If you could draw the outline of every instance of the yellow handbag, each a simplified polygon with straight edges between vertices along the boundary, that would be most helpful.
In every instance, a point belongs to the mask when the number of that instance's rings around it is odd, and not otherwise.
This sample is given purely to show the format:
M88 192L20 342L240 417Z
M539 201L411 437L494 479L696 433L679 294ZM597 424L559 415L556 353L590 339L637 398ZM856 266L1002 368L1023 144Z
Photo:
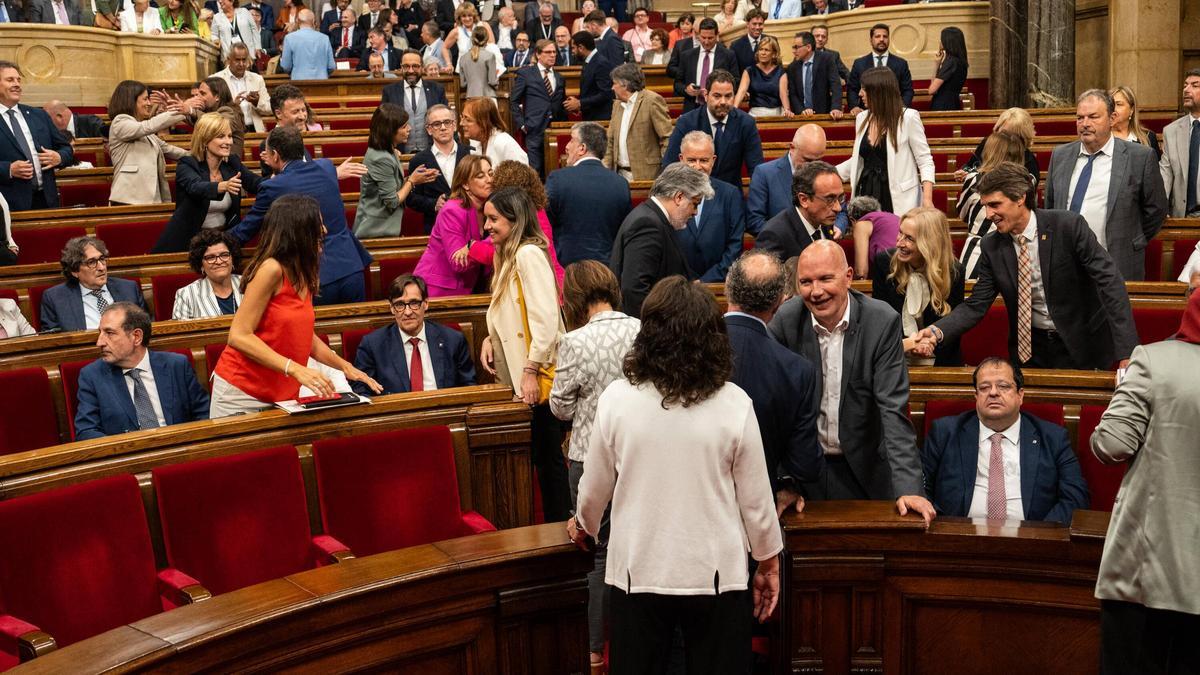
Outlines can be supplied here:
M555 375L555 369L553 365L547 366L539 365L537 374L538 392L538 404L544 404L548 402ZM526 345L528 354L531 343L531 335L526 306L523 295L523 286L519 274L515 274L518 293L518 300L520 307ZM515 388L520 386L519 382L515 383Z

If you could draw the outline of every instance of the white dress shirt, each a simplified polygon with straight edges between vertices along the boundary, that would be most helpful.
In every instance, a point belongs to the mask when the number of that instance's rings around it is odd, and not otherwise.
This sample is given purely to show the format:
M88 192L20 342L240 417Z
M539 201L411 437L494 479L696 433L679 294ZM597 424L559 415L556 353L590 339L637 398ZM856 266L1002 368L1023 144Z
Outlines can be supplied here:
M802 210L798 207L794 207L798 216L801 220L805 228L811 239L814 241L825 238L822 230L818 227L814 226L808 222Z
M1002 432L1001 446L1003 461L1006 504L1006 519L1011 520L1025 520L1021 494L1020 471L1020 418ZM977 468L972 499L968 517L986 519L988 514L988 490L991 450L991 437L996 432L979 422L979 432Z
M1111 136L1106 144L1097 152L1097 156L1092 163L1092 172L1083 201L1080 212L1095 235L1100 245L1107 250L1106 232L1107 204L1111 178L1112 160L1115 138ZM1082 144L1071 175L1067 201L1068 205L1072 202L1079 177L1089 158Z
M840 394L843 371L843 354L844 336L849 322L850 304L848 300L842 317L832 331L825 329L817 320L815 316L811 317L812 323L821 352L821 366L823 374L823 381L818 428L819 441L826 455L843 455L839 434L840 410Z
M628 149L628 136L632 121L633 114L633 110L640 92L633 92L627 101L620 104L622 108L622 120L619 132L617 162L619 167L630 168L630 163Z
M40 187L42 183L42 169L36 155L38 151L23 113L18 106L8 107L0 104L0 116L9 127L15 138L18 129L12 129L12 118L8 115L9 109L17 111L15 117L18 121L21 133L24 137L30 152L35 154L31 161L34 170L35 186Z
M445 178L447 185L452 184L454 172L457 164L457 143L452 141L449 152L443 153L440 149L437 144L431 145L431 152L438 166L442 176Z
M84 312L85 325L88 330L98 329L100 318L100 312L98 308L98 299L93 295L91 290L80 284L79 287L81 294ZM114 299L106 285L100 289L105 301L110 305L114 303Z
M882 55L872 52L871 56L872 62L872 67L887 67L890 52L882 54ZM877 59L882 59L881 61L877 61Z
M1040 269L1036 217L1035 212L1031 211L1028 224L1021 235L1014 235L1013 243L1015 255L1019 265L1020 247L1015 238L1021 236L1027 239L1027 249L1031 265L1031 326L1043 330L1055 330L1055 325L1049 313ZM1014 275L1018 272L1014 268Z
M168 426L164 415L149 357L149 350L147 349L144 354L142 360L134 367L140 371L139 378L146 390L152 407L160 427ZM128 369L122 369L123 378L131 401L135 401L133 380L127 375L133 368Z
M512 50L514 47L512 37L515 31L514 27L499 24L496 39L496 45L502 50L507 49Z
M421 350L422 379L424 391L437 390L437 386L434 369L426 336L426 328L423 321L420 331L415 335L410 335L398 327L404 350L404 364L406 369L410 368L413 352L413 345L408 341L417 337ZM409 371L411 388L411 369Z

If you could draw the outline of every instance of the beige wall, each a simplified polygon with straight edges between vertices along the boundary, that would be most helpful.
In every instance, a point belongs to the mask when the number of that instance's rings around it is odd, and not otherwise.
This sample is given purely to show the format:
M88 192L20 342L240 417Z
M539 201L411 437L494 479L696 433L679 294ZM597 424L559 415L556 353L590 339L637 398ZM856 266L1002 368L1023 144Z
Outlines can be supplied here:
M1076 50L1075 83L1077 90L1081 91L1092 88L1105 88L1108 82L1107 66L1109 37L1109 23L1108 0L1077 0L1076 7L1075 46Z
M106 105L115 86L122 80L131 79L161 83L192 83L215 71L218 48L193 36L175 35L146 36L78 26L39 26L24 24L2 24L0 28L0 59L14 61L21 66L25 80L22 102L32 105L40 105L52 99L61 99L73 105Z

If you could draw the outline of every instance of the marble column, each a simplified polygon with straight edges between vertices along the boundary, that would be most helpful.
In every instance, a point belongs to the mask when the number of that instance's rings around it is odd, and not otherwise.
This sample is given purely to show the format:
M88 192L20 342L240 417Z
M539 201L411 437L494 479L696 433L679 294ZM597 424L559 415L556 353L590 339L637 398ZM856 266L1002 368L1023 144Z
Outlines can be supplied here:
M1109 86L1126 85L1133 89L1138 99L1139 106L1179 106L1182 79L1181 42L1182 0L1112 0L1109 9Z
M1029 102L1032 107L1070 107L1074 105L1075 93L1075 0L1031 0L1029 4L1028 29L1028 42Z
M1028 18L1029 0L990 0L991 14L991 49L989 95L989 107L994 108L1023 107L1027 105L1029 88L1028 69Z

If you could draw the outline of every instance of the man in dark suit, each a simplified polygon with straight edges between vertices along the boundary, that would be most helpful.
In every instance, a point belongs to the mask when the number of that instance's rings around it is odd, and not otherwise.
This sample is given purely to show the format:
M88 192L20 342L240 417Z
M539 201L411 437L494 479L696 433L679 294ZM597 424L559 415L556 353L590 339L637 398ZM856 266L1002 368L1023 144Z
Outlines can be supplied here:
M82 25L80 4L74 0L32 0L29 10L29 22L34 23L68 25Z
M525 24L524 28L530 39L536 43L544 39L552 40L556 29L562 24L561 19L554 16L554 7L548 3L544 3L538 6L538 14Z
M362 53L366 43L367 32L358 28L353 10L348 8L342 11L341 23L332 27L329 36L330 42L335 58L358 58Z
M683 110L685 114L694 109L703 105L707 92L707 82L712 73L721 70L731 74L739 73L736 55L718 42L716 22L710 18L705 18L700 22L697 34L700 46L682 54L678 69L675 75L673 89L676 96L684 97ZM734 88L738 87L736 78Z
M672 49L666 70L667 76L673 79L676 78L679 71L682 55L692 49L698 48L701 45L697 35L693 31L693 34L685 38L680 38L671 49Z
M594 10L584 18L584 30L592 34L595 39L595 48L602 53L613 68L625 62L625 44L619 35L608 25L607 18L601 10Z
M751 9L745 13L746 34L732 43L730 47L736 58L738 75L748 67L756 63L756 54L759 42L762 36L765 23L767 17L766 13L758 9Z
M565 119L564 101L566 86L565 79L553 70L556 53L553 41L541 39L535 47L537 63L517 70L512 82L512 89L509 97L511 118L514 127L525 134L525 147L528 154L530 166L541 176L543 172L544 159L543 146L545 130L553 120Z
M101 358L82 369L79 374L77 403L74 423L76 440L87 440L129 432L209 419L209 395L199 383L188 359L180 354L148 350L151 337L151 319L145 310L132 303L118 302L106 308L101 317L97 342Z
M106 307L117 302L130 302L144 309L146 306L138 282L107 276L108 250L103 241L91 236L71 238L65 245L60 261L62 273L67 281L47 289L42 296L40 310L40 332L95 330L99 326L101 314Z
M554 38L556 53L555 67L570 66L578 66L580 63L573 53L571 45L571 34L569 30L566 26L559 26L555 31Z
M782 261L797 256L815 241L836 238L834 225L841 210L842 183L836 169L826 162L818 160L807 162L796 171L792 180L793 208L785 209L767 221L755 241L755 248L762 249L775 255Z
M1168 214L1168 201L1155 152L1148 146L1117 139L1110 132L1115 109L1112 96L1105 90L1090 89L1078 96L1076 120L1079 140L1058 146L1052 153L1045 190L1045 208L1072 211L1083 216L1102 247L1107 250L1125 281L1141 281L1145 279L1145 249L1149 242L1160 230Z
M43 111L49 115L53 123L60 131L69 132L77 139L90 138L100 138L106 135L105 125L98 116L89 114L75 114L64 102L57 100L52 100L43 106Z
M980 182L978 194L996 228L982 239L977 281L970 296L947 316L921 331L920 339L937 341L958 338L982 319L997 295L1003 296L1009 317L1009 356L1024 367L1090 369L1107 369L1119 361L1122 368L1139 342L1125 285L1120 273L1081 216L1067 211L1033 210L1028 205L1035 196L1027 170L1022 165L1007 162L988 172Z
M803 510L802 482L818 480L824 463L824 456L817 437L820 393L817 374L813 365L772 338L767 327L784 297L785 276L782 262L763 252L749 251L736 260L731 267L724 287L729 308L724 318L734 359L730 381L742 388L752 400L762 437L768 472L779 515L793 504L798 512Z
M373 54L380 54L384 60L383 67L385 71L397 70L401 63L402 52L391 44L386 34L382 28L377 27L370 30L367 35L367 44L361 49L358 63L356 69L362 71L369 70L369 57Z
M409 49L402 53L399 68L404 81L384 87L382 91L381 103L393 103L402 106L409 114L410 135L403 148L403 152L414 153L427 149L432 142L426 127L426 117L429 110L438 105L444 105L448 103L443 86L436 82L422 80L422 60L419 52Z
M561 24L562 19L558 4L552 0L538 0L525 3L522 16L522 23L527 24L538 19L542 4L550 5L553 18L556 22Z
M408 166L409 175L421 167L439 171L439 175L431 182L415 185L406 201L406 206L423 213L426 234L430 233L436 220L436 216L450 193L453 177L458 161L471 153L469 145L457 143L455 137L456 115L446 104L440 104L428 108L425 118L425 128L431 140L430 148L414 154Z
M579 31L572 36L572 45L575 55L583 65L580 77L580 92L578 98L568 97L564 102L564 108L569 113L579 112L584 121L609 120L612 115L613 97L611 71L618 63L611 62L596 47L594 38L588 31Z
M851 115L856 115L865 107L859 95L862 74L873 67L887 67L895 73L904 105L911 107L914 94L910 69L906 60L898 56L889 53L890 37L889 25L880 23L874 25L869 32L873 52L854 60L847 81L847 97Z
M810 0L803 3L802 12L802 16L825 16L836 12L847 11L847 5L841 0Z
M1070 526L1073 510L1088 507L1088 491L1066 429L1023 412L1023 374L1010 361L990 356L976 367L972 380L975 391L975 410L935 420L921 454L930 498L939 513L951 516L1008 520L1050 521Z
M815 51L815 40L810 32L803 31L795 34L793 46L793 60L786 69L790 110L799 115L830 114L835 121L843 116L841 98L842 85L832 54Z
M621 225L614 241L610 266L620 281L624 307L627 314L639 318L642 304L656 282L668 276L681 275L689 279L696 279L683 253L676 243L673 232L686 226L687 220L695 214L696 205L714 194L708 177L701 172L682 164L674 164L664 169L651 188L649 198L630 212Z
M785 211L794 209L796 205L796 194L793 182L795 174L806 163L821 160L825 155L827 144L824 128L811 123L803 125L796 130L787 151L782 157L762 163L752 173L747 202L747 230L758 237L766 222ZM838 212L836 227L844 232L848 227L844 210Z
M903 348L900 316L888 305L849 288L854 274L840 245L831 241L818 241L801 253L796 278L799 296L785 302L769 325L774 338L812 363L821 378L821 398L817 434L827 463L818 480L803 484L807 499L858 499L895 500L901 516L912 510L929 522L936 516L933 506L924 496L922 472L913 429L907 415L909 381Z
M367 34L372 28L376 27L377 22L384 3L380 0L366 0L366 8L358 20L358 28L363 34ZM439 1L438 9L440 14L441 6ZM439 14L439 26L441 22L441 18ZM444 29L443 33L447 32Z
M366 300L362 269L371 263L371 257L348 227L338 185L338 171L330 161L324 159L305 161L303 141L299 130L293 127L276 126L267 136L262 161L272 167L274 174L270 180L262 183L251 210L230 233L243 244L255 237L272 203L281 196L289 194L304 194L315 198L319 204L326 233L320 259L320 292L314 303L320 305L360 302ZM360 165L355 171L360 175L366 170Z
M840 79L844 82L848 79L849 72L842 60L839 51L828 48L828 27L823 24L817 24L812 27L811 31L813 35L818 53L826 53L833 57Z
M732 106L736 82L728 71L717 70L708 77L706 104L684 114L677 120L662 161L664 167L678 160L682 138L691 131L699 130L713 136L717 155L711 176L741 189L743 164L748 175L752 175L756 167L763 162L762 144L753 118L744 112Z
M504 55L504 65L508 68L518 69L534 63L536 59L536 55L530 48L530 38L526 32L520 31L513 37L514 49L507 51ZM553 40L549 40L550 45L553 49L554 44Z
M425 319L428 295L425 280L418 276L404 274L392 281L387 296L395 322L371 332L362 339L354 359L355 366L383 386L383 394L425 391L475 385L476 379L470 348L462 333ZM354 381L350 386L361 395L372 395L370 388Z
M73 165L74 160L70 144L43 110L20 104L22 93L22 75L18 66L12 62L0 61L0 104L6 112L2 116L4 124L0 124L0 192L8 204L10 211L24 211L34 209L58 208L59 197L56 185L55 167Z
M745 228L745 204L740 190L722 180L711 180L714 196L698 203L696 214L687 221L685 228L675 231L676 241L688 261L690 267L702 282L721 283L730 267L742 251ZM710 175L715 162L715 154L711 136L701 131L692 131L681 140L679 162Z
M566 150L565 167L551 173L545 184L547 199L546 213L554 229L557 258L563 266L582 260L596 260L608 265L615 237L622 223L631 211L631 197L627 181L601 163L607 150L606 130L594 121L574 124Z
M342 22L345 10L349 8L349 0L337 0L333 8L323 13L319 27L320 32L330 35L332 30L339 25L344 25ZM356 13L354 21L357 19ZM335 53L337 48L335 45Z

